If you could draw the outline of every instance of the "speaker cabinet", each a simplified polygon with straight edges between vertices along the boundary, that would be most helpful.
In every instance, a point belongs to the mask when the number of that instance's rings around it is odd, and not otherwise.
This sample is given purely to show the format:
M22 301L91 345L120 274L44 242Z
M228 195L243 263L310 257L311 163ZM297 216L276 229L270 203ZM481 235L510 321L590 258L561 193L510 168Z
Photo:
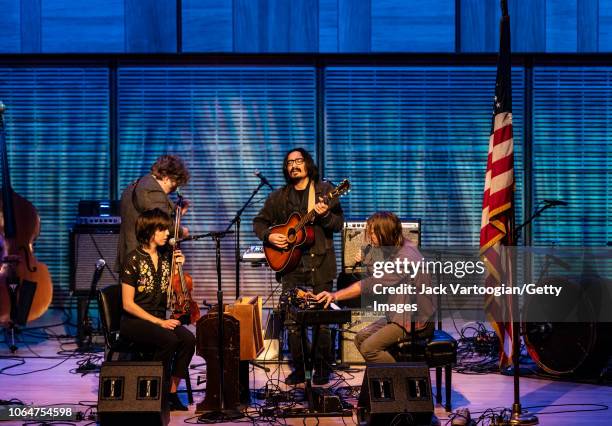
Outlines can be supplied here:
M366 271L362 267L355 265L355 257L362 249L366 245L365 240L365 231L366 221L348 221L344 223L342 235L342 259L343 271L347 273L362 273ZM404 238L416 246L420 246L421 223L419 219L402 221L402 226Z
M119 225L111 226L99 226L75 227L70 233L70 263L71 267L70 282L70 289L76 296L89 294L93 277L96 267L96 262L100 259L104 259L106 263L96 289L119 283L115 267L119 237Z
M169 413L166 401L166 386L164 382L163 366L161 362L127 362L109 361L102 364L100 373L98 397L98 418L100 426L109 425L128 424L167 425L169 421Z
M360 421L366 422L368 425L393 424L430 425L434 411L429 370L425 363L394 363L392 364L368 364L364 376L358 403Z
M341 338L340 342L341 354L341 362L347 364L355 364L364 365L365 361L361 354L356 347L354 341L356 333L360 331L377 320L384 317L384 313L376 313L372 311L362 310L353 310L351 313L351 323L342 325L341 328Z

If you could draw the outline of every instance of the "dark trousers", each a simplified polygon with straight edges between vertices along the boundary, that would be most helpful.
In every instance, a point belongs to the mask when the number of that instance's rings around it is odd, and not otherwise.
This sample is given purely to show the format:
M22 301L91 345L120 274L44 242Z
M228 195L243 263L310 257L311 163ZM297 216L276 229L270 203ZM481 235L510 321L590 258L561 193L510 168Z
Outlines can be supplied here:
M163 361L166 372L173 376L187 379L189 377L188 368L192 357L195 351L195 337L188 329L182 326L177 327L173 330L166 329L160 326L139 318L135 318L123 317L120 330L121 335L139 345L150 347L154 350L153 361Z
M288 344L292 359L292 365L294 369L299 371L304 369L304 354L310 351L310 341L307 348L303 348L302 339L302 330L301 325L291 321L286 321L286 326L288 334ZM333 359L330 330L328 326L321 325L315 350L315 363L314 367L318 370L331 370L331 366ZM312 288L315 295L323 291L331 291L334 282L330 282L318 285L312 285L306 278L303 284L297 284L290 282L283 282L283 291L298 287Z

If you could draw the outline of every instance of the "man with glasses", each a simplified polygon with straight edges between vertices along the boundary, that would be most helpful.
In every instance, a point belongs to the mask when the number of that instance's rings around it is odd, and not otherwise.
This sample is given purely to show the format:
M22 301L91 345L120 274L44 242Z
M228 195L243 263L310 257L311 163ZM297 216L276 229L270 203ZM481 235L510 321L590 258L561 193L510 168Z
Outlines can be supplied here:
M283 174L287 185L270 194L263 207L253 221L253 228L258 238L281 249L289 247L285 234L271 233L269 228L274 225L284 224L292 213L297 212L303 215L312 210L317 213L313 225L315 238L314 245L305 249L297 268L286 273L277 273L277 280L282 283L283 292L298 287L305 287L313 290L315 294L325 291L331 291L336 273L336 258L333 245L333 233L341 231L344 221L343 211L338 200L334 200L328 205L323 202L323 196L335 188L329 183L320 181L318 171L310 154L301 147L290 151L286 154L283 163ZM331 371L332 353L330 332L328 326L321 326L318 344L315 353L315 369L313 384L328 384ZM291 352L293 370L285 382L291 386L305 381L304 364L304 352L308 348L302 348L299 324L288 324L289 348Z
M175 206L168 195L176 191L178 187L185 185L189 181L190 175L184 163L179 157L171 155L163 155L157 159L151 168L151 173L144 176L132 183L123 191L120 203L122 224L121 224L116 265L116 270L121 272L121 267L126 260L126 255L138 247L135 224L140 214L148 210L158 208L172 217L174 213ZM187 228L182 228L181 236L187 235ZM188 207L185 202L181 214L185 213Z

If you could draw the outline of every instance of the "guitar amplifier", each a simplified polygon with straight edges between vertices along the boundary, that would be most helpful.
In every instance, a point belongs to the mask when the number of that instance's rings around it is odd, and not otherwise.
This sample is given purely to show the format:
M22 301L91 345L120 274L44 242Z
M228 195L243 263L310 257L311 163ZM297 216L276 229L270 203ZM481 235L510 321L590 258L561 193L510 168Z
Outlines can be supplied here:
M119 237L119 224L107 224L94 226L75 226L70 232L70 291L76 295L87 295L90 290L97 261L102 258L106 263L95 289L101 288L118 283L118 276L115 272L115 267Z
M385 317L384 313L376 312L369 310L353 310L351 313L351 323L342 325L340 332L341 337L340 341L341 357L341 362L345 364L357 364L364 365L365 361L361 354L356 347L354 341L356 333L378 320Z
M365 268L359 266L355 267L355 257L359 252L366 245L365 240L365 233L366 221L348 221L344 223L342 235L342 263L343 271L347 273L361 273L365 272ZM421 223L420 219L402 220L402 226L404 238L413 245L420 246L421 240Z

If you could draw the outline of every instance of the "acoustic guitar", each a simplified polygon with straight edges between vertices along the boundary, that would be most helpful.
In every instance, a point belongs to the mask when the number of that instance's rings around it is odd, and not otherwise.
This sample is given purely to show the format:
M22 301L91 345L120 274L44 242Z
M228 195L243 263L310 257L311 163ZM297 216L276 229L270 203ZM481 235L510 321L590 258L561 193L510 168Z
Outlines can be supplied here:
M314 243L314 229L309 225L315 219L316 213L314 209L303 216L296 212L291 215L286 223L270 227L271 233L278 233L287 236L288 247L282 249L268 243L264 244L264 253L269 265L274 271L279 272L287 273L291 271L296 267L300 260L304 249L310 246ZM350 189L350 183L346 178L338 186L323 197L323 202L328 203L338 197L347 193Z

